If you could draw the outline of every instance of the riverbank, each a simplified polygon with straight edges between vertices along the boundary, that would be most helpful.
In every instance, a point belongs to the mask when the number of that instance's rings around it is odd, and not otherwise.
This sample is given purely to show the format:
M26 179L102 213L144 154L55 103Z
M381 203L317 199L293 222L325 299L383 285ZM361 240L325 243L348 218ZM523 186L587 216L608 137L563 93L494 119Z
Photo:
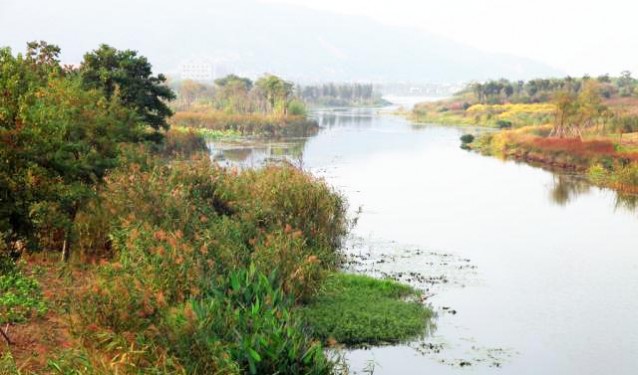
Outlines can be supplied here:
M420 333L431 314L422 304L403 300L419 294L402 285L368 277L362 282L338 282L364 279L340 273L342 237L347 233L346 201L322 181L300 170L284 165L238 171L219 167L211 162L203 141L196 133L173 130L168 133L161 148L133 147L122 149L121 165L108 175L99 195L79 212L73 225L75 236L69 262L59 262L59 252L25 253L19 266L12 266L9 279L1 278L0 321L11 343L2 341L0 372L9 374L80 371L93 374L167 372L204 373L333 373L335 362L323 352L330 345L401 340ZM326 291L340 302L337 306L364 313L361 304L383 306L383 319L412 322L409 330L387 327L383 337L369 335L376 329L372 321L358 319L356 328L349 319L333 318L335 332L349 331L347 338L322 330L322 324L302 312L305 308L334 309L334 305L323 299ZM377 302L378 293L390 287L391 294Z
M476 141L473 136L465 136L461 138L463 148L479 151L483 154L518 160L556 170L573 171L585 175L592 183L627 193L638 193L638 117L635 109L638 104L638 99L624 93L621 80L602 77L596 80L587 78L575 79L569 77L564 79L546 80L512 83L504 80L472 85L452 98L442 101L417 104L411 112L406 114L408 118L420 124L437 123L452 125L470 125L500 129L500 132L482 133Z
M480 135L477 139L467 143L465 147L479 152L483 154L522 161L555 170L570 171L576 172L584 175L595 185L607 187L626 193L638 193L638 133L626 134L612 134L605 136L598 136L592 135L582 139L569 139L547 137L552 128L551 124L546 126L528 127Z
M404 114L412 121L419 123L434 123L446 125L457 125L478 126L498 128L509 128L544 124L550 121L555 107L549 103L521 104L495 104L491 105L479 104L471 104L465 100L449 99L449 100L416 104L412 111Z

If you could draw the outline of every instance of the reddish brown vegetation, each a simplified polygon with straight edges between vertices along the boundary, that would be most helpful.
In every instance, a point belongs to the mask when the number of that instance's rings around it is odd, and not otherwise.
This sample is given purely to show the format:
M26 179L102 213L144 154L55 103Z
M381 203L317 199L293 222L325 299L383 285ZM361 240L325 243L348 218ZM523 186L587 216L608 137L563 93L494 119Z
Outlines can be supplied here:
M535 137L532 141L533 148L534 147L544 151L564 152L575 155L581 156L598 155L613 155L616 153L615 146L611 141L605 140L588 140L582 141L576 138L547 138Z

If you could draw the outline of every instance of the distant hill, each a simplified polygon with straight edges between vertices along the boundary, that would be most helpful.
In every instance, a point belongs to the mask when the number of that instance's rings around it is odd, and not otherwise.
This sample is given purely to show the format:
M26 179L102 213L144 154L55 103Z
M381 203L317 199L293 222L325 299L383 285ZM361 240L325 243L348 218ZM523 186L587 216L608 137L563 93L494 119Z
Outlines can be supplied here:
M256 75L267 71L300 81L348 81L352 80L382 82L450 82L496 78L523 79L544 76L560 76L561 72L546 65L529 59L485 52L418 30L387 26L365 18L334 14L286 5L264 3L253 0L184 0L180 1L118 0L103 2L79 0L49 1L16 1L0 4L0 44L22 51L27 40L42 39L61 45L66 62L78 62L83 52L94 48L103 41L119 48L137 49L152 61L158 71L173 72L182 60L194 57L212 57L225 56L237 71Z

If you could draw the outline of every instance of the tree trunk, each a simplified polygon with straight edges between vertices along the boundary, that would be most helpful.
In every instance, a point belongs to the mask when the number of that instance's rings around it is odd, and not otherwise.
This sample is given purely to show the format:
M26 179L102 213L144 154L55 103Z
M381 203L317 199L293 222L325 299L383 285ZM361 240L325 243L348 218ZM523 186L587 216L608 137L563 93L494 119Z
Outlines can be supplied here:
M67 239L68 241L68 232L65 232L65 238L63 242L63 245L61 258L62 262L66 262L67 261L69 257L68 252Z
M8 345L13 345L13 343L10 339L8 335L8 324L7 326L7 331L6 331L0 327L0 333L6 341Z
M70 217L71 228L67 228L65 231L65 235L63 245L62 252L62 256L61 260L64 262L68 261L70 257L71 245L72 241L71 240L71 234L73 224L76 216L79 209L79 204L76 203L71 212Z

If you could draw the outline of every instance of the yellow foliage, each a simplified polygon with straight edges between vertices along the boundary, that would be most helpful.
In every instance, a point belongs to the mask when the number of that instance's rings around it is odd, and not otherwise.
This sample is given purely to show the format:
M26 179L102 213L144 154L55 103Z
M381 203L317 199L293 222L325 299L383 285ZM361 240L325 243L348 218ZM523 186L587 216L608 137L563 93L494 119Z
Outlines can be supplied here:
M492 105L476 104L467 109L468 113L476 114L487 113L492 113L502 115L514 115L520 113L540 114L545 113L551 113L555 110L555 106L550 103L519 104L513 104L510 103L506 104L500 104Z

